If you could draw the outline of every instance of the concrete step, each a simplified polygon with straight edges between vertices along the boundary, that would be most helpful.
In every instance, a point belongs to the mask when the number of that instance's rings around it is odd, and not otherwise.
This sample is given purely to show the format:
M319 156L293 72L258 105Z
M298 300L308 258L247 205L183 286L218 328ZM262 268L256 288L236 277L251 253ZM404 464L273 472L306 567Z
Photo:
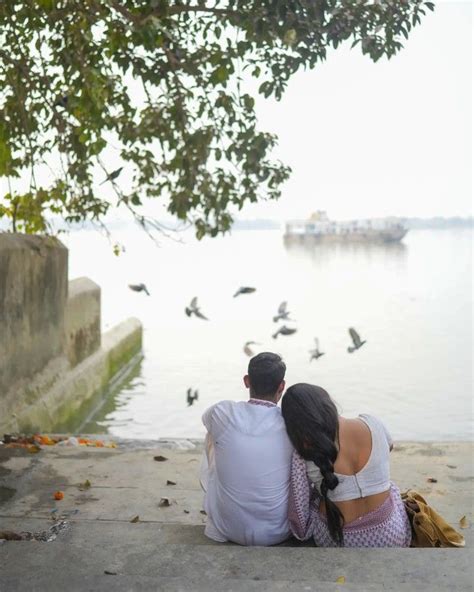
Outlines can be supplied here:
M61 575L57 574L52 577L27 576L14 578L10 577L2 578L1 585L2 592L55 592L93 592L110 590L114 592L230 592L381 592L446 592L446 586L418 583L415 588L412 584L387 583L381 584L355 584L347 581L343 584L331 582L300 582L291 580L269 581L242 579L183 578L179 577L174 578L155 576L137 576L111 575L91 576L85 575L79 576ZM454 584L449 587L449 592L465 592L466 588Z
M373 585L383 589L384 584L412 586L412 590L419 590L421 586L439 587L446 590L458 585L459 589L472 590L472 550L464 549L339 549L276 547L240 547L236 545L214 546L187 544L161 544L146 536L139 527L131 538L119 530L109 539L97 536L97 531L91 530L88 536L80 537L72 530L51 543L27 542L7 542L0 545L0 563L2 567L2 583L5 578L55 579L66 574L72 579L85 576L96 577L104 575L104 570L116 572L122 576L139 577L182 578L187 581L216 580L239 580L265 582L295 582L313 584L320 582L334 583L342 575L350 585Z

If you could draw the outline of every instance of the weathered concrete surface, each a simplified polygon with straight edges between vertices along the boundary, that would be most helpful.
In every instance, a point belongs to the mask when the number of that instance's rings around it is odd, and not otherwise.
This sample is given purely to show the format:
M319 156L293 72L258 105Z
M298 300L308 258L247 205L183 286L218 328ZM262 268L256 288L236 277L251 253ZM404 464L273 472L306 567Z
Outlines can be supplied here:
M343 590L472 590L472 526L462 531L467 541L466 549L383 549L379 550L321 549L305 546L281 546L270 548L245 548L229 544L219 545L203 536L202 495L198 480L201 445L186 441L187 449L177 450L166 447L174 445L157 442L145 448L123 442L118 449L61 447L52 447L35 454L0 447L0 496L10 498L0 504L0 529L43 530L50 524L51 510L57 509L56 515L66 515L71 527L51 543L7 542L0 546L0 579L2 590L180 590L233 590L237 591L302 590L337 590L336 579L340 576L347 578ZM401 443L392 454L392 476L402 489L414 486L455 527L464 514L472 524L473 447L467 443ZM63 501L55 502L51 496L58 488L66 493ZM161 497L169 497L170 507L159 507ZM152 460L159 453L169 459L163 462ZM87 479L91 482L91 488L79 488ZM105 576L104 570L116 572L118 576ZM436 478L438 483L428 483L428 477ZM129 522L138 515L139 523ZM166 485L168 479L177 485Z
M142 326L135 318L125 321L105 334L101 345L100 320L100 287L87 278L79 278L68 283L68 251L56 238L0 233L0 433L15 431L21 432L60 429L80 407L98 397L110 382L118 377L141 351L142 339Z
M20 420L17 426L13 425L13 429L29 432L59 430L62 426L67 424L71 417L82 416L81 409L101 394L113 378L140 354L142 346L142 324L136 319L131 318L114 327L102 336L102 344L99 350L85 359L73 369L66 368L64 372L56 377L54 383L27 407L23 407Z
M68 252L64 245L54 238L4 233L0 233L0 426L4 425L5 418L19 410L19 402L33 398L36 392L30 390L30 382L52 362L63 353L64 339L64 313L68 287L67 278ZM56 375L53 370L50 379Z
M79 363L99 349L101 341L101 296L100 287L87 277L80 277L69 282L69 291L65 315L65 328L66 352L70 363L73 368Z

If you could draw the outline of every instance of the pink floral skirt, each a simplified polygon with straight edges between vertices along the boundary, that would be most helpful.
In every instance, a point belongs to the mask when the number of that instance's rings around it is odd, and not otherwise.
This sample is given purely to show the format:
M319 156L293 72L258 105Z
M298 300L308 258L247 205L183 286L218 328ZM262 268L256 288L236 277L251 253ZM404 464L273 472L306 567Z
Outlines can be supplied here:
M409 547L411 542L412 534L411 528L403 502L398 488L392 483L390 491L390 495L379 508L345 525L343 529L344 539L344 547ZM327 525L326 517L318 511L315 516L313 534L314 540L317 546L326 547L336 547L337 545L330 535Z

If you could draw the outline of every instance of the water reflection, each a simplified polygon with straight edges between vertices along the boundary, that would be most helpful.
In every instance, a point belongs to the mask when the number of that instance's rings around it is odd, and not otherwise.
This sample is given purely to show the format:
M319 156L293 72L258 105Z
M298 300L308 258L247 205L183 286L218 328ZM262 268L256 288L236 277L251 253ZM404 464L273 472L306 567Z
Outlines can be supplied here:
M299 257L304 256L308 257L316 263L324 265L335 259L346 259L350 258L354 259L363 260L371 264L388 263L405 266L408 254L408 248L404 243L398 242L319 242L310 238L299 240L290 240L286 239L284 242L285 249L289 255Z
M125 380L119 381L108 388L101 398L100 402L86 418L83 416L75 418L76 423L75 428L71 431L76 431L88 434L103 433L108 433L111 426L126 426L134 419L127 410L130 398L145 394L145 382L143 374L143 358L140 358L131 368Z

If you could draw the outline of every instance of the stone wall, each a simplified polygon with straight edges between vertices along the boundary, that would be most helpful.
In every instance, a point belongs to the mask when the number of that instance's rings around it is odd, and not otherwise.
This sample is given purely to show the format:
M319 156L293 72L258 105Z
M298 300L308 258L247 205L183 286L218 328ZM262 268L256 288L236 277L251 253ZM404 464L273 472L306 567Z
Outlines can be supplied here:
M0 234L0 393L3 400L14 391L22 390L24 384L45 368L50 361L62 354L64 345L64 318L68 284L67 280L68 250L58 241L51 238L10 234Z
M66 306L65 323L65 334L67 355L71 366L75 366L97 350L100 346L101 340L100 326L101 310L100 287L88 278L82 277L69 282L69 293Z
M111 331L101 345L100 322L101 318L100 287L87 278L79 278L68 283L68 251L62 243L55 238L4 233L0 233L0 432L10 430L50 430L67 420L84 402L95 397L106 387L108 382L141 351L142 328L139 321L121 323L119 330Z

